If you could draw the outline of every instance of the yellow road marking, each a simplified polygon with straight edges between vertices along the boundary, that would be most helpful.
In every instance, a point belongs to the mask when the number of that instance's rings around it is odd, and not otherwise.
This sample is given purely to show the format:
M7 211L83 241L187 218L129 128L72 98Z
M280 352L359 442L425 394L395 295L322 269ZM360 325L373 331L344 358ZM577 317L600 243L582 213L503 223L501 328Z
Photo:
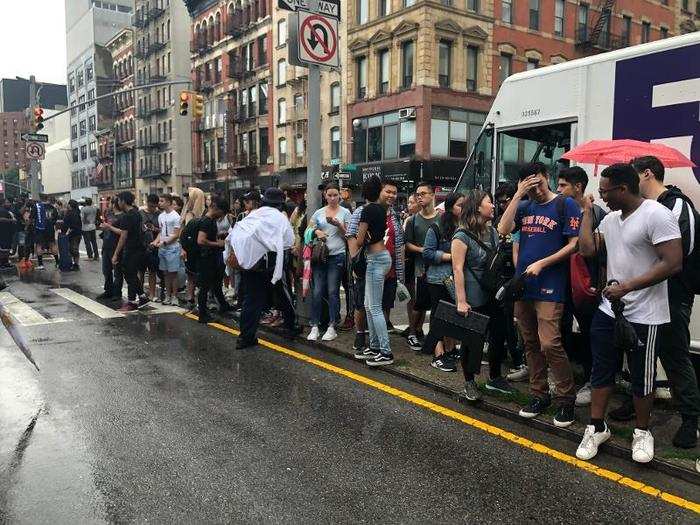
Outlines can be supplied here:
M258 344L277 352L345 377L406 401L501 438L544 455L548 456L629 488L662 500L668 503L700 514L700 504L663 491L615 472L600 467L572 456L504 430L500 428L393 387L351 371L262 339L258 338ZM236 336L240 334L239 330L217 323L211 322L208 326L230 334ZM184 316L194 320L199 320L197 316L188 313Z

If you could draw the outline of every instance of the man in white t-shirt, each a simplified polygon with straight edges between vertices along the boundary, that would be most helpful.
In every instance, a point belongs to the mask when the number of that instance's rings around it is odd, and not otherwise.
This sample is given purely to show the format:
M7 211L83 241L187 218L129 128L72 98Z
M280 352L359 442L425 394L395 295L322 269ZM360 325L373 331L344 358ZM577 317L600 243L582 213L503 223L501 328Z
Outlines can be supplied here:
M604 420L608 400L614 387L619 358L615 345L615 317L613 306L624 304L623 316L632 324L638 340L635 347L626 351L631 378L636 417L632 446L632 459L640 463L650 462L654 455L654 440L648 426L652 406L658 342L657 333L659 326L670 321L669 305L666 279L682 269L682 251L680 230L672 212L657 202L643 199L640 194L638 173L630 164L615 164L602 171L599 186L599 194L612 211L600 223L597 232L593 233L592 195L584 203L583 219L579 236L579 249L584 257L596 256L596 246L606 250L608 286L603 289L603 299L592 321L590 336L593 363L591 377L592 390L591 419L576 454L579 459L588 460L596 455L600 444L610 438L610 432Z
M158 216L159 232L157 238L153 241L153 245L158 248L159 268L163 273L164 277L165 293L164 305L177 304L176 294L177 290L177 277L180 266L181 249L179 241L179 236L181 225L181 217L173 208L173 196L163 194L160 198L160 208L164 211Z

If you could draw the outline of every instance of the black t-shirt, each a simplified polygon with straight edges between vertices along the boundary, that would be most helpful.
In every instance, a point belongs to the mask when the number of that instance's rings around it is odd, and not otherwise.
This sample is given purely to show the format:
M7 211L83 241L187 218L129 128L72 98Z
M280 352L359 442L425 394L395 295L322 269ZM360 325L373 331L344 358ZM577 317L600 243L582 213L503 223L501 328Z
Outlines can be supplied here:
M218 233L217 226L217 221L205 215L199 222L198 228L198 232L204 232L208 241L216 242ZM220 258L224 248L206 246L208 247L200 247L200 253L202 258L214 258L218 257Z
M385 207L376 203L371 203L364 206L361 214L360 221L368 225L368 233L369 237L366 242L367 245L383 241L386 229L386 221L387 211Z
M119 228L127 231L127 238L123 250L131 252L144 250L143 238L142 219L138 209L133 207L127 212L122 215L120 220L122 228Z

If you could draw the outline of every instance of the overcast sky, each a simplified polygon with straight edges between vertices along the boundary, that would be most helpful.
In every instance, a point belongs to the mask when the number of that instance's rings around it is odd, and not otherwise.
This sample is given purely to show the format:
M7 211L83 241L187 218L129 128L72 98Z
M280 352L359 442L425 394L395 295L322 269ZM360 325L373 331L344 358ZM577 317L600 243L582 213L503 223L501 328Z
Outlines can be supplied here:
M39 81L58 83L66 83L66 56L64 0L0 0L2 11L0 18L0 78L11 78L19 76L27 78L33 73Z

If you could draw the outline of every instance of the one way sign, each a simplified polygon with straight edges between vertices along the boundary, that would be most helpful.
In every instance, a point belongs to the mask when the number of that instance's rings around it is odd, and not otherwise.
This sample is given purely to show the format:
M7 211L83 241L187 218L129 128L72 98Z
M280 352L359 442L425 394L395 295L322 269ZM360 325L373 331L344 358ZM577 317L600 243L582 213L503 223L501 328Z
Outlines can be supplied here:
M317 9L314 9L315 0L278 0L278 8L291 11L296 11L303 10L322 14L340 20L340 0L318 0L318 5Z

